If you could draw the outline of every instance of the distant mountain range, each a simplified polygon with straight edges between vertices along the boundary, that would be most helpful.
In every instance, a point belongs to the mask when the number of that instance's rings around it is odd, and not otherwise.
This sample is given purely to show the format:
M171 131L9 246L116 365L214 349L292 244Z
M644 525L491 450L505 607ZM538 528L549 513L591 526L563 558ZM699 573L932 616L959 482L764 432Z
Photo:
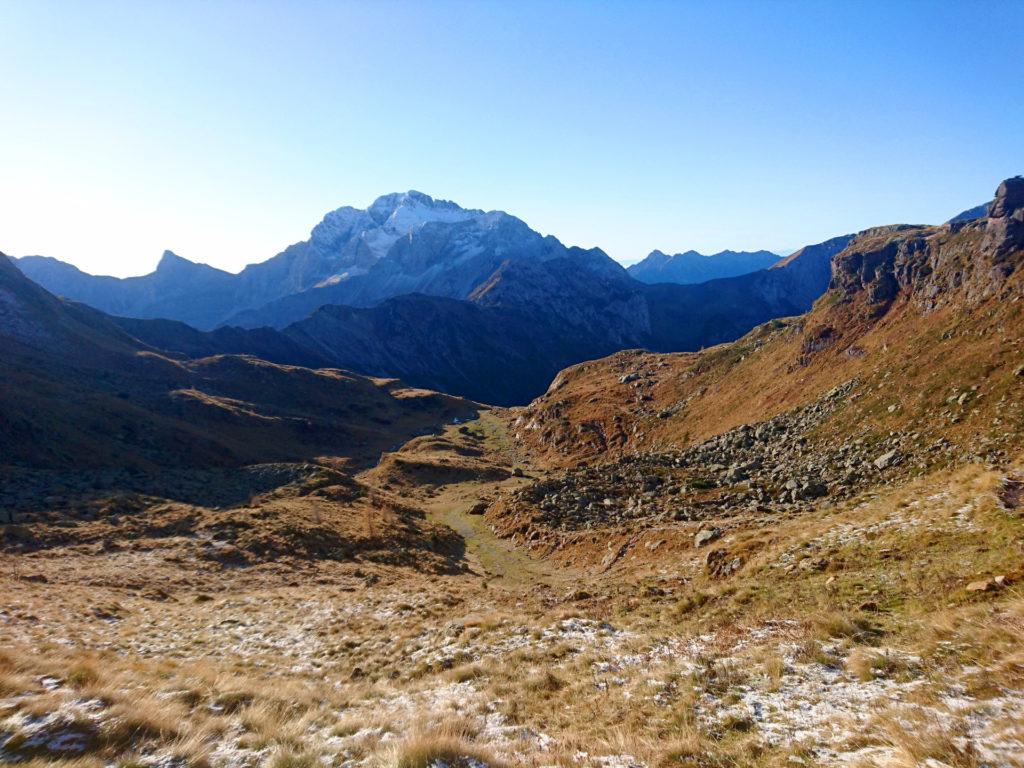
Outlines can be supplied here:
M188 357L219 353L250 354L280 363L346 367L364 374L400 377L411 383L498 404L522 403L543 391L556 373L568 365L630 347L680 352L735 339L765 319L805 312L829 285L829 259L849 240L849 235L804 249L785 261L768 253L665 257L668 263L720 263L726 272L768 263L770 268L694 284L638 280L601 250L567 247L551 235L544 237L510 214L469 209L416 192L382 196L365 210L344 207L330 213L312 230L310 238L236 275L190 262L167 251L153 274L127 279L92 276L53 258L25 257L15 262L26 275L51 292L118 317L115 323L146 343Z
M987 216L990 203L987 202L968 209L953 217L945 223L952 224L971 221Z
M627 271L633 278L646 283L657 283L666 282L684 284L700 283L719 278L736 276L768 268L779 262L781 258L778 254L763 250L751 252L722 251L711 255L705 255L692 250L670 256L656 249L641 261L628 267Z
M248 266L237 275L188 261L167 250L152 274L124 279L92 276L53 258L27 257L18 260L19 267L32 279L55 293L122 317L178 319L203 331L223 325L283 327L330 303L368 307L394 296L417 293L465 300L505 262L543 262L569 255L581 257L584 251L566 248L556 238L540 236L519 219L504 213L468 209L412 191L379 197L366 211L345 206L330 213L312 230L309 240L294 244L265 262ZM598 271L621 270L602 253L594 250L587 266Z

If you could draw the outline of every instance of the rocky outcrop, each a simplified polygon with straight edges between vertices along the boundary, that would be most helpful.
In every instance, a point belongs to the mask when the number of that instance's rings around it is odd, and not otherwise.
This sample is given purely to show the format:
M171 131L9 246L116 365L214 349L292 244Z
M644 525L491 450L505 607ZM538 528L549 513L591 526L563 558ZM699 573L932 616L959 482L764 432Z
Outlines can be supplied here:
M935 231L931 229L902 226L871 229L861 233L844 251L837 255L833 262L833 276L829 286L847 299L862 294L878 314L888 307L898 294L901 288L912 283L922 267L926 246L926 237Z
M995 264L1003 262L1012 254L1024 248L1024 177L1018 176L1006 180L999 186L995 198L989 208L986 226L986 235L983 248L990 253Z
M999 293L1020 263L1024 246L1024 179L1017 177L1005 181L1000 185L986 217L934 227L897 226L872 229L861 233L834 261L830 288L846 301L863 301L870 314L882 315L900 295L905 296L926 312L953 303L972 304Z

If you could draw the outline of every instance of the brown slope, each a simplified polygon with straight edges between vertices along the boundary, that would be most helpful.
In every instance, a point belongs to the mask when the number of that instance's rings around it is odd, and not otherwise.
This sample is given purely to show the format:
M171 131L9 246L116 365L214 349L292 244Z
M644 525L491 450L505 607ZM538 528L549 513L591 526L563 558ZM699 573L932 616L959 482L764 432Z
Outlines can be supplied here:
M766 323L738 341L694 354L658 355L632 351L566 369L546 394L513 415L514 432L521 443L547 464L558 465L688 445L745 423L754 423L814 401L834 387L857 379L856 392L828 422L835 434L882 435L910 428L922 443L943 437L972 452L992 452L1019 439L1024 333L1020 264L1024 258L1022 180L1017 178L1001 185L988 217L973 222L931 227L886 227L863 232L834 258L831 289L807 315Z
M100 312L58 299L24 277L5 256L0 257L0 464L39 468L83 469L234 466L259 462L306 460L322 456L359 464L370 463L385 449L472 410L471 403L423 390L410 390L394 380L374 379L335 369L314 370L270 363L250 357L224 355L197 360L173 360L134 338Z

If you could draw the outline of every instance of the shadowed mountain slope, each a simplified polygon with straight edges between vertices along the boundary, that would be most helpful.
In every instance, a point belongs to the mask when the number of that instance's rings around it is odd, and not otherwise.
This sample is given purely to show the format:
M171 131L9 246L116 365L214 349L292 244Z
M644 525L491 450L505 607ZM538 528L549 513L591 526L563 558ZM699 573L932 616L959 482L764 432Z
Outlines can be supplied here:
M850 242L852 235L844 235L802 249L768 269L732 278L725 278L700 284L680 286L661 284L647 288L652 315L650 340L644 347L657 351L689 351L738 338L755 326L769 319L803 313L808 310L829 285L831 258Z
M227 326L207 332L201 331L178 321L156 319L144 320L131 318L113 317L112 321L135 338L174 357L195 358L221 354L246 355L281 364L320 368L335 365L333 361L318 354L274 329L268 328L245 329Z
M469 403L446 396L407 388L394 380L376 380L333 369L315 370L271 363L250 357L221 355L194 360L176 360L134 337L112 319L95 310L58 299L24 277L5 256L0 256L0 454L6 464L37 467L82 469L108 467L149 469L165 466L230 466L257 462L304 460L324 455L358 463L372 462L383 449L473 410Z

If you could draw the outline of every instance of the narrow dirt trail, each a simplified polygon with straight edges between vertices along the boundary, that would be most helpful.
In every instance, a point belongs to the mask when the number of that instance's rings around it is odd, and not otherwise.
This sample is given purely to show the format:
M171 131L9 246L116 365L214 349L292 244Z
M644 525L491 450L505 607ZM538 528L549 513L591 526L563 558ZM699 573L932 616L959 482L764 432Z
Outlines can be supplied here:
M456 531L466 543L466 552L470 563L485 574L490 584L517 591L543 585L550 587L564 586L573 580L575 574L555 567L545 561L532 558L506 540L495 535L483 517L470 514L469 510L479 497L478 492L484 488L473 483L450 487L436 497L423 504L433 522L445 525Z
M505 422L495 411L483 411L473 421L448 425L437 435L414 440L382 459L377 468L359 476L370 484L400 484L408 500L425 510L430 521L451 528L463 539L468 562L490 585L518 592L543 587L568 589L581 575L576 570L562 568L545 560L536 559L493 532L483 516L471 514L470 510L482 500L492 500L502 492L531 483L528 462L508 434ZM525 475L514 476L513 467L527 470ZM406 463L402 465L393 462L397 458Z

